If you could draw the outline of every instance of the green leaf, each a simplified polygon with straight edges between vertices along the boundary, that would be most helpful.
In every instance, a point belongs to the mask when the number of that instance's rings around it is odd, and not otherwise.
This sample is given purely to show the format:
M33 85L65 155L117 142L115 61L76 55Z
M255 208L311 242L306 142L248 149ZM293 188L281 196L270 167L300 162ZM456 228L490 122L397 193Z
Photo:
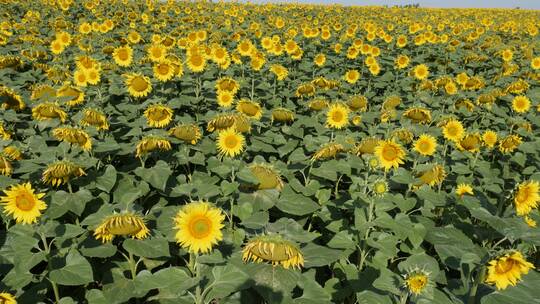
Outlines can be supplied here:
M321 207L315 202L309 198L303 195L295 193L290 186L286 185L282 191L279 199L276 206L281 210L289 214L296 215L304 215L312 213L317 210Z
M150 168L144 168L140 167L135 169L134 173L145 181L147 182L155 188L164 191L167 183L167 181L172 173L171 169L167 163L159 159L154 167Z
M205 302L208 302L212 299L225 297L234 292L239 290L248 288L250 287L248 274L242 271L232 264L229 264L224 266L216 266L212 268L212 278L209 284L205 288L210 288L205 298Z
M129 252L137 256L149 258L168 257L170 256L168 240L166 238L154 236L143 240L129 239L124 240L123 244L123 248Z
M52 281L56 283L61 285L72 286L83 285L93 281L93 274L92 267L88 261L81 255L75 250L71 250L67 255L65 259L65 265L63 266L56 267L50 272L49 277Z
M343 251L338 249L334 249L310 243L301 249L304 256L305 264L306 268L318 267L330 265L342 257Z
M96 178L96 184L97 188L108 193L112 190L116 183L117 177L117 173L115 167L111 165L107 165L104 174Z

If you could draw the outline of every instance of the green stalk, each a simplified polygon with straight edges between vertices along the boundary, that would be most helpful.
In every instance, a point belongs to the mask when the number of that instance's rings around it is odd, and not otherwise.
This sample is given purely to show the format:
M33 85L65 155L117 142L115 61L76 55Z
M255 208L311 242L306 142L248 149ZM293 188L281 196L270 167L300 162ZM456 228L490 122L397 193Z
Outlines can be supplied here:
M468 299L467 303L470 304L475 304L475 299L478 287L484 280L486 271L486 267L482 266L477 274L475 281L474 280L473 285L470 290Z
M47 258L47 263L48 261L47 267L50 273L51 269L49 260L50 254L50 247L46 240L46 238L44 234L42 233L40 234L41 238L42 242L43 242ZM58 287L56 283L50 279L48 279L51 284L53 291L55 299L55 303L59 303L60 299L59 291Z

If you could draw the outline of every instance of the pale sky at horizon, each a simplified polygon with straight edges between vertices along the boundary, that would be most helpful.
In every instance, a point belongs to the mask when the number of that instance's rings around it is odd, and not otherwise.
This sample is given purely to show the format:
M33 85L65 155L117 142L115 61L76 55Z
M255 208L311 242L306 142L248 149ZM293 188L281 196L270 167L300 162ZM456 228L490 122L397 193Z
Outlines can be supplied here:
M240 2L265 3L270 2L293 3L333 4L354 5L386 5L390 6L397 5L403 5L415 3L419 3L421 7L437 7L448 8L455 7L470 8L474 7L479 8L512 8L519 7L525 9L540 9L540 0L481 0L477 1L467 0L454 0L450 1L438 0L295 0L291 1L285 0L250 0Z

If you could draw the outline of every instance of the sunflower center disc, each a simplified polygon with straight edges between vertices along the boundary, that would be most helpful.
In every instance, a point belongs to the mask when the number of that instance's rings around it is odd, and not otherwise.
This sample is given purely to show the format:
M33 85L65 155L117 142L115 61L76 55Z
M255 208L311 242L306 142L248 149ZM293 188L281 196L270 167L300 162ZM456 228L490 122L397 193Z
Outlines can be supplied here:
M28 211L34 208L35 203L33 199L24 194L21 195L16 197L16 204L17 208L24 211Z
M193 220L190 226L190 229L192 233L195 238L203 238L209 235L210 233L211 222L208 219L204 218L200 218Z

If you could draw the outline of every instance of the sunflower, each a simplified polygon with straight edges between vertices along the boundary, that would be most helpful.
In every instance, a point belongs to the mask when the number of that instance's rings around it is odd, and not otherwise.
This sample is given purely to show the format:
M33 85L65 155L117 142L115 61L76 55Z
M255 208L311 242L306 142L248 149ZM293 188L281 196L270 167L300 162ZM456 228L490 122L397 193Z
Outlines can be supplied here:
M483 133L482 138L484 145L490 148L493 148L495 145L497 141L497 134L495 131L489 130L487 130Z
M412 142L414 138L414 134L409 130L405 128L399 128L401 129L394 130L391 135L391 138L395 139L396 138L400 141L405 144L411 143ZM435 143L436 145L436 140Z
M225 155L231 157L238 155L245 149L245 139L243 135L232 128L228 128L230 129L224 130L219 132L216 145L218 150L221 155Z
M167 60L162 60L162 61L155 63L153 67L153 74L155 78L162 82L166 82L174 78L175 74L175 67L172 63Z
M323 54L317 54L314 59L314 63L319 67L325 66L324 65L326 61L326 56Z
M470 134L467 134L459 140L455 142L457 147L460 151L467 151L472 153L474 152L478 152L481 146L482 142L481 137L479 133L474 133Z
M159 44L152 44L147 50L147 55L151 62L159 62L165 59L167 55L167 50L163 45Z
M420 180L420 182L416 184L415 183L415 187L420 187L423 185L427 185L432 186L441 184L444 180L447 174L443 166L438 164L435 164L429 169L419 172L418 172L417 176Z
M88 83L88 80L87 75L84 70L78 69L73 73L73 80L74 84L80 87L86 87Z
M33 88L32 93L30 98L31 100L35 100L44 99L44 101L48 101L54 99L57 95L57 91L52 87L48 85L42 84L44 85L38 85Z
M530 227L533 228L537 227L537 222L532 218L528 216L526 216L523 218L525 223Z
M150 233L150 231L146 225L144 220L140 215L133 213L123 213L121 214L113 214L103 219L98 227L94 231L94 237L98 240L100 240L104 243L111 242L115 236L130 236L137 239L144 239L148 237Z
M371 189L372 193L376 196L380 196L379 197L383 196L388 192L389 188L388 183L383 179L378 179L372 184Z
M108 130L109 128L109 124L107 120L107 117L99 110L91 108L88 108L83 111L83 117L80 121L79 124L82 126L92 126L96 128L98 130Z
M302 98L307 96L308 97L315 95L316 89L316 87L311 83L304 83L297 87L295 94L296 97L300 97Z
M420 124L427 124L431 122L431 111L427 109L415 107L407 110L403 113L403 116L411 120L412 122Z
M363 139L358 143L354 149L354 153L360 156L364 154L374 154L376 148L381 140L377 138L373 137L368 137Z
M411 294L418 295L422 293L429 284L429 278L428 274L422 271L414 271L407 275L405 279L405 285Z
M416 66L413 68L413 74L416 79L422 80L426 79L429 75L429 68L425 64L421 64Z
M395 66L399 69L403 69L406 68L409 64L410 60L408 56L404 55L400 55L396 58L395 62Z
M251 121L249 117L241 113L234 115L234 122L233 127L237 132L244 133L250 133L251 131Z
M512 108L515 112L520 113L524 113L528 111L530 109L531 103L529 98L525 96L517 96L513 98L512 103Z
M349 98L348 103L350 110L355 111L359 111L364 112L368 109L367 108L368 101L366 97L361 95L354 95Z
M503 60L503 61L508 62L512 60L513 56L513 51L509 49L506 49L501 52L501 56Z
M225 130L230 128L233 127L236 121L236 116L235 114L231 114L223 113L224 114L219 114L210 120L207 124L207 131L212 132L216 130L221 131L221 130Z
M272 110L272 121L285 122L290 122L294 121L295 117L294 116L294 112L288 109L281 107Z
M51 42L50 47L51 52L55 55L61 54L65 49L65 47L62 43L62 42L57 39L56 39Z
M0 86L0 102L2 103L2 107L5 109L12 109L16 111L24 110L26 107L26 105L21 96L18 94L12 89L4 86Z
M4 148L3 149L0 153L0 155L3 155L10 160L21 160L23 157L22 153L17 147L13 146L8 146Z
M488 262L487 271L487 277L485 281L488 284L495 284L498 290L506 289L510 285L515 286L520 281L523 274L527 274L530 269L534 269L534 265L531 263L526 261L521 253L517 251L514 251L492 260Z
M436 150L437 145L437 141L436 138L430 135L426 134L422 134L414 144L414 149L420 154L426 156L430 156L434 154Z
M151 105L144 111L144 115L147 120L147 124L151 127L159 128L163 128L169 125L172 120L173 116L173 110L166 106L159 104L154 104L156 105Z
M228 107L232 106L232 105L234 101L234 94L233 94L229 91L218 91L217 98L217 102L220 107L228 108Z
M359 79L360 77L360 73L356 70L349 70L345 73L344 78L344 80L351 84L352 84L356 83Z
M331 128L341 129L347 126L349 122L349 113L350 111L348 107L344 105L339 103L335 103L330 106L328 112L327 111L326 127Z
M45 210L47 206L44 201L40 200L46 194L42 193L34 193L31 184L27 182L22 184L12 185L9 190L3 190L5 195L0 198L0 201L3 206L3 212L8 215L13 215L13 217L17 223L30 224L37 222L37 218L41 216L41 210Z
M96 68L89 68L91 69L87 69L84 71L86 75L87 79L87 83L91 85L96 85L101 81L101 77L100 70Z
M242 99L237 103L236 110L242 113L251 118L258 120L262 117L262 109L261 105L257 102L245 99Z
M445 139L454 141L456 142L460 140L464 135L464 129L462 124L458 120L452 119L451 118L442 128L442 132Z
M200 128L197 125L193 124L184 124L182 125L178 125L172 128L168 131L170 135L171 135L179 139L184 141L185 143L189 143L193 145L195 145L202 136Z
M136 73L126 75L125 84L130 95L138 98L147 96L152 90L152 85L150 79L146 76Z
M221 77L223 78L219 78L216 82L216 86L215 87L218 92L221 91L227 91L234 95L237 93L240 87L239 83L237 81L230 77Z
M272 189L276 189L280 191L283 187L284 184L278 171L270 165L264 164L253 164L249 166L249 168L252 174L256 177L259 182L257 186L258 190Z
M53 136L59 140L71 143L80 146L83 150L87 151L91 150L92 146L92 140L90 136L83 130L77 128L69 127L59 127L53 130Z
M532 69L536 70L540 69L540 57L534 57L536 58L532 58L531 63L530 65Z
M287 269L291 267L300 269L304 264L304 257L298 246L279 235L275 234L273 235L263 235L252 238L245 244L242 253L242 258L244 262L251 261L258 263L261 262L268 262L275 266L280 265L284 268Z
M205 69L207 61L205 57L202 54L198 53L193 53L189 55L188 55L186 59L186 63L189 69L194 72L201 72Z
M510 153L514 151L522 142L522 140L520 136L516 135L509 135L499 141L499 150L503 153Z
M58 97L65 102L65 104L71 107L74 106L81 104L84 102L85 95L83 91L76 87L66 84L58 90L57 94L57 98Z
M168 151L172 149L171 142L167 139L159 136L149 135L141 139L137 145L136 150L136 157L140 158L145 155L151 152L156 150L163 151Z
M473 189L471 185L470 184L462 183L458 185L455 191L456 195L463 197L465 194L474 195Z
M328 107L328 101L322 98L312 99L308 104L308 107L312 110L316 111L320 111Z
M72 162L66 160L62 160L53 163L47 166L47 169L43 172L42 177L42 181L47 184L54 186L59 186L63 184L69 183L70 179L74 177L78 177L82 176L86 174L82 167L77 165Z
M539 195L540 187L540 183L537 181L532 180L523 182L518 185L514 195L514 202L516 209L516 213L520 216L528 215L532 210L537 208L540 201L540 193Z
M192 253L207 253L211 251L213 245L215 245L224 238L221 229L224 227L223 222L225 217L220 209L205 201L194 201L184 206L179 210L174 219L175 228L177 231L175 237L177 242L188 251Z
M113 54L113 58L115 62L118 66L125 67L126 67L130 66L133 60L133 49L128 45L123 45L125 46L118 47L114 49Z
M325 144L318 150L317 150L311 158L312 161L322 159L326 159L334 157L336 157L338 153L344 152L346 150L345 149L342 144L331 142L326 144Z
M6 176L10 176L12 173L12 167L11 163L8 158L3 155L0 155L0 175Z
M0 295L0 303L5 304L17 304L17 302L14 296L9 293L5 292L1 292Z
M384 141L381 140L375 148L374 151L375 156L379 159L381 166L388 170L392 167L396 169L400 166L399 165L404 163L403 159L405 158L406 153L403 149L402 146L392 140L388 140Z
M474 103L472 102L468 99L462 99L455 102L454 107L458 110L462 109L463 108L470 112L473 112L475 107Z
M54 119L56 118L60 120L62 123L66 121L67 116L66 112L61 109L57 103L49 102L45 102L38 105L32 109L32 117L38 121Z
M11 139L11 133L7 131L4 127L4 125L2 121L0 121L0 138L4 139L2 140L7 140Z
M280 81L284 79L288 76L288 72L287 68L279 64L274 64L270 67L270 71L275 75L277 80Z

